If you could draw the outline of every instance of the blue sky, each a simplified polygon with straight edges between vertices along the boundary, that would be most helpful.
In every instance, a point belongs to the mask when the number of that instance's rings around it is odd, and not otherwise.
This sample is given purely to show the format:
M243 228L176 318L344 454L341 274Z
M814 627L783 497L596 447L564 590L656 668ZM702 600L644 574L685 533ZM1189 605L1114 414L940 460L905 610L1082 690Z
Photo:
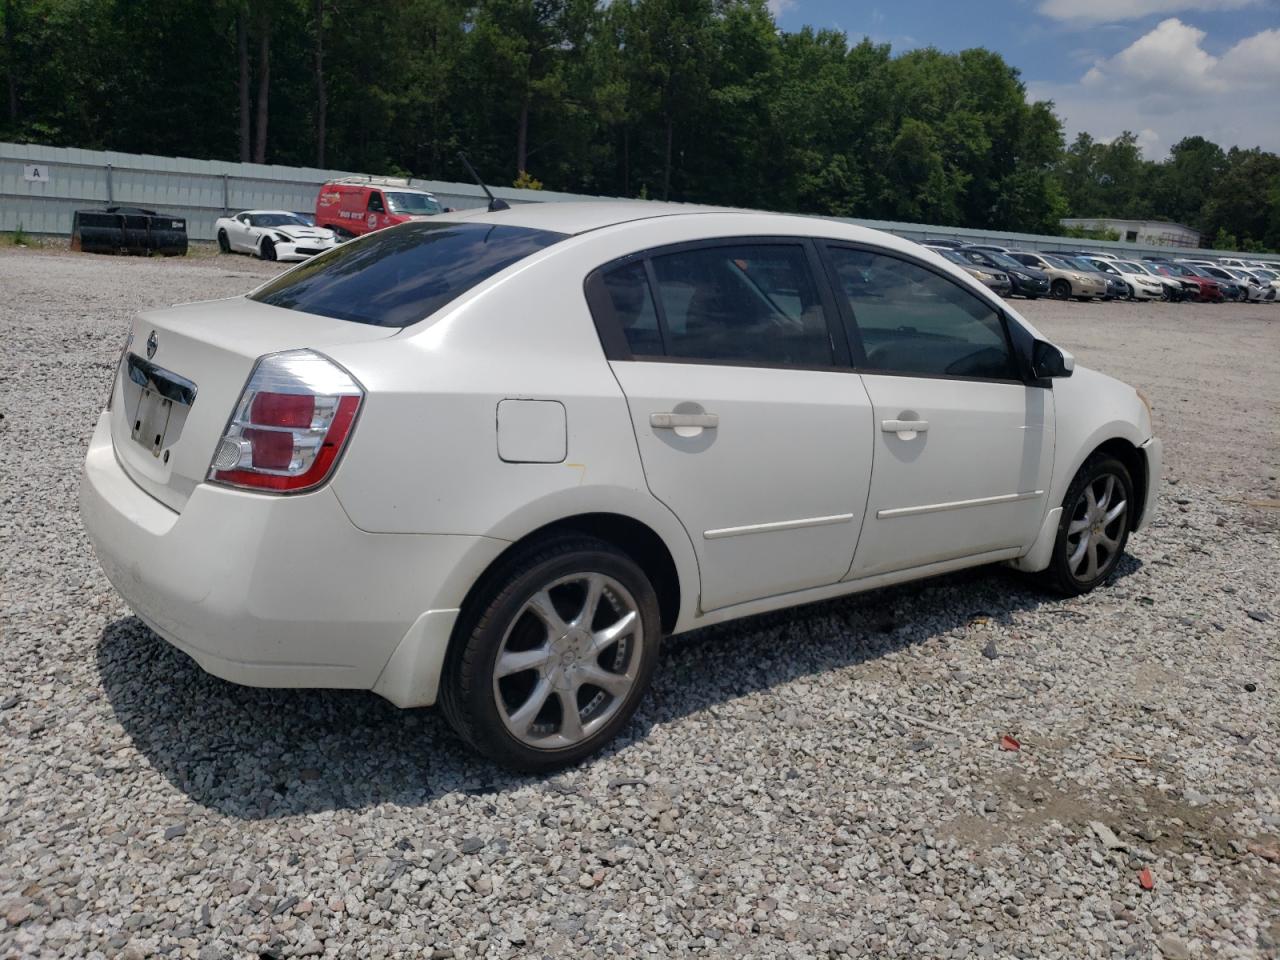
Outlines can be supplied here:
M1280 152L1280 0L900 0L893 2L838 0L770 0L781 27L792 31L805 24L843 30L853 43L864 36L891 44L895 52L928 45L951 51L981 45L997 51L1020 70L1032 98L1053 100L1071 138L1080 129L1107 140L1128 129L1137 133L1148 157L1159 160L1180 137L1198 132L1224 145L1259 146Z

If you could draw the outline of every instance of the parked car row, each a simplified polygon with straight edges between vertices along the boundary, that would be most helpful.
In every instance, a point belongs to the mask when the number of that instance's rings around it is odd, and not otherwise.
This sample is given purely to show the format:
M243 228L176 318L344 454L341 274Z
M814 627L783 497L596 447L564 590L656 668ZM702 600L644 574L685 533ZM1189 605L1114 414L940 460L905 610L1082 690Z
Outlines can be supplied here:
M1052 297L1056 299L1151 300L1206 302L1220 303L1225 301L1276 302L1280 295L1280 269L1260 261L1189 259L1149 256L1127 260L1114 254L1085 251L1023 251L985 244L966 245L955 241L928 241L925 246L960 267L1001 296Z

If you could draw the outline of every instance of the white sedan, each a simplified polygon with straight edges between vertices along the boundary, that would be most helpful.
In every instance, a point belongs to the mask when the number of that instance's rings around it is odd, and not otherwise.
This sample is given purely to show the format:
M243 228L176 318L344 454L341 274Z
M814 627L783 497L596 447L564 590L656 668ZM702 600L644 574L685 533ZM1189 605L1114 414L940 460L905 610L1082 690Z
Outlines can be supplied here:
M1117 572L1130 534L1151 522L1162 459L1146 402L1134 388L1081 366L963 270L898 237L851 225L791 216L648 203L543 204L441 215L375 232L272 279L246 296L146 312L135 319L110 396L88 447L80 512L106 575L144 622L214 675L254 686L368 688L403 708L439 702L461 738L497 762L526 771L553 769L596 752L628 723L651 679L664 635L984 564L1008 563L1067 595L1093 590Z
M1089 261L1101 271L1121 278L1127 284L1130 299L1149 300L1166 298L1165 286L1158 279L1134 263L1122 260L1116 260L1099 257L1089 257Z
M265 260L303 260L334 247L339 242L332 230L312 226L293 212L274 210L250 210L241 212L232 217L222 217L215 221L215 232L221 253L249 253Z

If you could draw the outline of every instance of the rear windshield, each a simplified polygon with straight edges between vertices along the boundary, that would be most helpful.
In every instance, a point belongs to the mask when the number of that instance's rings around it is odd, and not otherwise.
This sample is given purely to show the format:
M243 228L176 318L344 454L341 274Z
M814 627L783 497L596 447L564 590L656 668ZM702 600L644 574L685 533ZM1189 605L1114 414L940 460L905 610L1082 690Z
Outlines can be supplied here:
M404 327L422 320L478 284L516 262L564 238L566 234L502 225L426 221L414 222L376 232L306 262L255 291L250 299L266 304L334 318L380 326Z

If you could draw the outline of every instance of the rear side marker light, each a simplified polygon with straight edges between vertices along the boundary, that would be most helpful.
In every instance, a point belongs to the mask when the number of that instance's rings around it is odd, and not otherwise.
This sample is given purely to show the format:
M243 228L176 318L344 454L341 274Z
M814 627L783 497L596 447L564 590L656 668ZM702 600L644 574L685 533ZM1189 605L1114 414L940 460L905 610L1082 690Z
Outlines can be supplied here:
M358 382L335 363L312 351L298 350L261 357L235 406L235 410L214 455L207 479L213 482L240 488L284 493L305 491L320 485L329 477L350 435L365 392Z

